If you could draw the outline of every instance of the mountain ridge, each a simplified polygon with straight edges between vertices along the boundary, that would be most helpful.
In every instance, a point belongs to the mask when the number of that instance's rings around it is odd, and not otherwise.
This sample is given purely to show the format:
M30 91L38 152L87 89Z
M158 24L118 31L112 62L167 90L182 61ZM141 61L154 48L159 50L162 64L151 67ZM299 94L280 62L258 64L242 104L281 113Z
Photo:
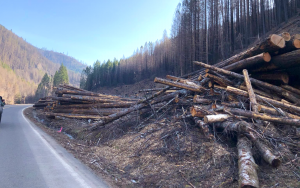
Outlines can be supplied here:
M80 78L80 68L86 66L69 56L66 57L56 52L51 53L52 59L64 60L67 62L54 62L47 58L43 53L45 53L25 40L6 28L0 24L0 66L1 70L0 95L5 98L9 98L8 102L13 105L16 101L32 102L34 94L38 84L41 80L45 73L53 77L55 73L59 68L61 63L67 65L70 84L75 86L79 86ZM80 65L79 67L72 70L68 69L71 66L75 67L76 65ZM70 62L67 61L70 58ZM13 71L7 71L11 69Z

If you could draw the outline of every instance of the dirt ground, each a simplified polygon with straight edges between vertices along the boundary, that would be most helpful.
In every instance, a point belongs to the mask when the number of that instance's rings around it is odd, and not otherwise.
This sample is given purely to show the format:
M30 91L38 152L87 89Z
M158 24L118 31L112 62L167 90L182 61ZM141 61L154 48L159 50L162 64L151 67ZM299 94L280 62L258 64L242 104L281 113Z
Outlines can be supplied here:
M78 120L65 118L55 119L47 119L43 114L41 110L36 110L31 107L24 111L25 115L58 141L65 148L113 186L118 187L201 187L238 187L238 163L236 143L236 136L216 130L216 140L208 140L191 119L183 119L174 117L174 114L182 114L183 111L168 109L146 123L142 123L147 114L141 115L135 114L126 117L112 124L109 124L96 132L81 132L82 128L89 126L89 120ZM296 157L296 159L291 161L284 160L282 164L279 168L273 168L266 164L255 149L253 151L255 160L258 165L258 174L261 187L300 187L300 159ZM298 139L298 145L290 148L294 155L299 155L299 137L296 137L290 130L285 127L280 127L280 130L286 135L292 136ZM56 132L62 127L62 133Z

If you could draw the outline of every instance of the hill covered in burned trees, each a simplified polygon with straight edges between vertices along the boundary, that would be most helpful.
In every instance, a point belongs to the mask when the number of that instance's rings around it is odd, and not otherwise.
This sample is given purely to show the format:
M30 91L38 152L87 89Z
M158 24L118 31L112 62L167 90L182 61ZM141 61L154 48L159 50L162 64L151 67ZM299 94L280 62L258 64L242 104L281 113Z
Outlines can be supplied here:
M101 64L98 60L93 66L89 66L83 71L81 79L81 87L90 90L100 86L114 86L118 84L131 84L145 79L168 74L180 76L196 70L197 69L192 63L194 60L206 63L213 64L223 59L226 59L234 54L247 48L255 41L266 37L271 30L273 31L280 28L281 24L288 22L290 18L299 16L300 0L289 0L285 1L279 0L183 0L177 7L175 11L173 24L171 30L170 37L165 30L162 39L155 42L147 42L135 51L131 57L112 61L108 60ZM287 31L292 34L297 31Z
M69 65L73 67L81 63L73 61L75 60L65 55L53 52L43 53L37 48L29 43L24 39L18 36L0 24L0 73L1 77L0 82L0 95L4 97L7 103L11 104L16 103L33 102L35 93L36 90L45 73L51 76L53 76L63 62L55 62L54 59L65 60L67 64L70 58L73 63ZM71 84L75 85L79 85L80 73L68 70L69 79Z

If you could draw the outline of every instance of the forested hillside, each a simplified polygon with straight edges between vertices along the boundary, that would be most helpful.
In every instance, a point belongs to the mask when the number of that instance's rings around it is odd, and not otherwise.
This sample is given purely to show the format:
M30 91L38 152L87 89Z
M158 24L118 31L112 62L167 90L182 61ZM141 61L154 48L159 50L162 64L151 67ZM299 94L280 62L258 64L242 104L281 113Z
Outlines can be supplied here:
M55 63L45 57L41 54L40 50L27 42L22 38L16 35L11 31L6 29L4 26L0 25L0 67L1 71L0 73L1 77L0 86L0 95L2 95L6 98L8 103L13 103L18 101L18 98L22 98L22 101L25 101L31 97L28 96L34 95L36 89L38 84L41 80L45 73L47 73L51 76L54 76L55 72L59 69L61 63ZM74 85L79 85L80 74L70 70L68 71L70 83Z
M74 58L67 55L66 54L57 52L51 51L44 49L39 49L40 53L45 57L51 61L55 63L60 64L63 62L63 64L68 68L66 69L71 70L78 73L81 73L84 68L86 68L87 65L84 64L80 62Z
M229 57L238 52L247 48L255 41L265 38L268 32L288 21L292 17L299 16L300 0L183 0L177 7L175 11L173 24L171 30L170 37L165 30L162 39L155 42L147 42L136 50L132 56L128 58L124 58L119 61L115 60L113 62L109 60L101 64L97 61L93 67L87 67L82 75L81 83L81 87L91 90L99 86L113 86L119 84L131 84L144 79L169 74L180 76L196 70L192 62L194 60L212 64ZM294 31L289 31L292 35Z

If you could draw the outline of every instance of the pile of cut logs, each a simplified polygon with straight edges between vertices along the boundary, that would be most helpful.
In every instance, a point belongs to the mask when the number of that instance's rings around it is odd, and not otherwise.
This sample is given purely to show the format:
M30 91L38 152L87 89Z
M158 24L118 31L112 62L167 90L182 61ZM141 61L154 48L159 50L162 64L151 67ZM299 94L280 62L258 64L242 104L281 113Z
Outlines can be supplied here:
M105 119L109 115L119 112L133 105L138 99L123 98L116 96L106 95L89 91L74 87L69 85L63 84L58 87L54 87L55 97L49 97L40 99L33 107L38 108L43 108L47 117L55 118L56 117L62 117L80 119L87 119L96 120Z
M300 35L291 36L287 32L280 35L271 35L255 46L228 59L211 66L195 60L194 64L203 67L199 70L181 77L167 75L166 79L155 78L154 82L168 86L155 93L156 89L141 90L141 92L154 92L151 96L145 99L135 100L99 94L65 85L61 85L56 91L57 97L52 97L51 101L43 100L38 105L46 104L45 109L47 116L61 116L73 118L81 118L98 119L87 130L95 130L137 110L144 110L152 112L151 116L143 121L145 122L155 115L162 109L169 105L183 106L189 110L178 118L192 118L210 140L214 138L212 131L217 129L235 133L238 139L237 145L239 160L239 181L240 187L259 187L257 172L257 166L252 155L252 143L265 161L273 167L278 167L285 156L291 161L294 156L285 143L281 143L279 148L274 149L266 137L280 137L280 133L275 130L277 125L289 125L296 130L300 128L300 91L298 83L300 76L295 71L300 65Z

